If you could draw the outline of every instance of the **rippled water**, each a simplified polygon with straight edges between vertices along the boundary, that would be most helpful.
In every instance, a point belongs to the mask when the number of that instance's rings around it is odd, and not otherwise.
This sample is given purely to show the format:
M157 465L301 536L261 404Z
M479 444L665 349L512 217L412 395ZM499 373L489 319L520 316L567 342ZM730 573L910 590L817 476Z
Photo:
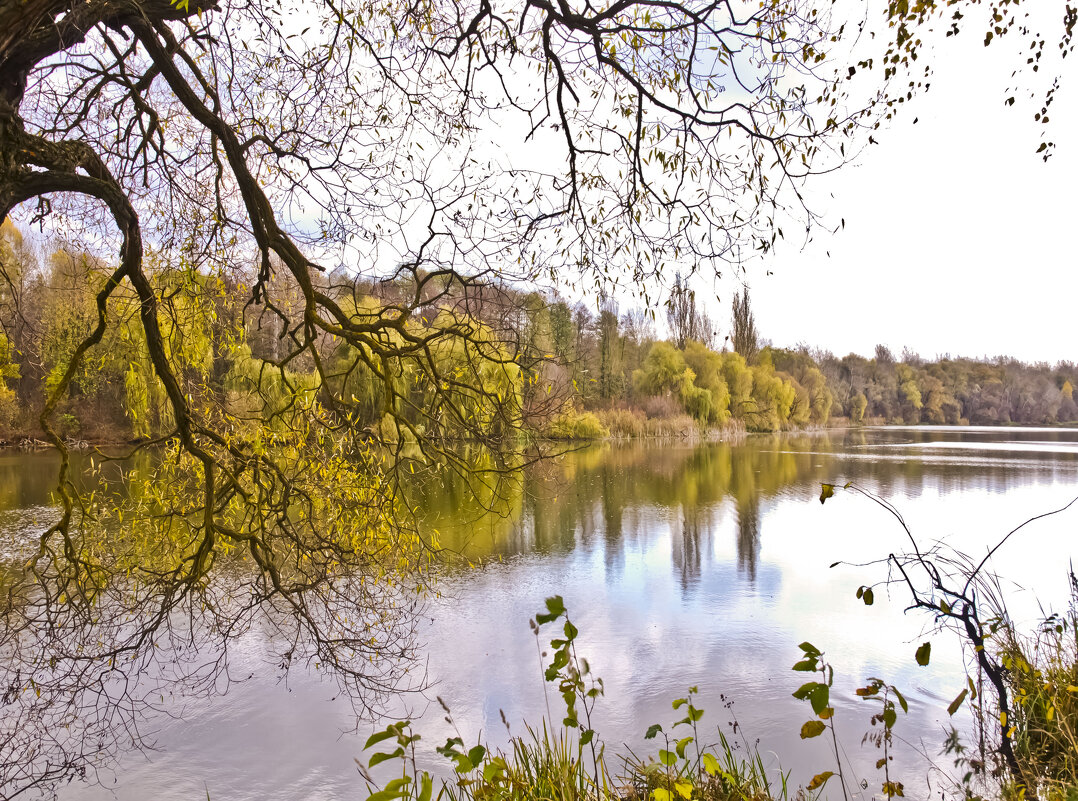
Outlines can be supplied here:
M802 742L797 733L811 712L790 694L806 677L790 670L805 639L822 649L835 667L836 724L842 746L859 775L876 787L875 750L860 743L874 709L852 693L873 675L900 686L911 704L895 733L909 742L896 764L908 787L924 788L929 765L914 750L936 758L949 720L945 707L962 687L961 656L954 638L933 634L933 664L920 669L912 657L930 620L902 612L905 596L879 588L871 608L854 598L856 588L885 577L881 567L856 567L908 546L896 521L870 500L845 492L820 505L820 483L853 481L893 503L922 542L943 542L977 556L1026 518L1062 506L1078 494L1078 432L1053 429L967 428L892 428L748 438L741 444L602 444L529 470L500 515L484 515L457 488L429 496L424 513L449 544L468 553L477 568L447 570L421 624L430 692L399 701L424 737L423 760L436 765L433 748L453 732L433 696L444 698L465 741L507 742L503 712L515 734L551 710L560 719L557 693L545 698L536 642L527 624L549 594L562 594L580 633L578 645L606 686L595 727L610 749L646 751L646 726L676 720L669 702L696 684L709 729L734 721L777 771L780 760L796 784L831 766L825 738ZM305 799L365 798L354 762L372 725L357 723L331 683L297 672L280 682L264 644L254 638L242 644L241 663L255 675L223 696L176 707L183 716L147 722L160 750L125 756L113 772L101 773L102 787L71 785L61 792L63 799ZM1018 618L1036 620L1038 605L1066 604L1066 568L1076 549L1077 508L1026 527L994 559ZM47 512L48 458L5 455L0 457L0 545L22 538Z

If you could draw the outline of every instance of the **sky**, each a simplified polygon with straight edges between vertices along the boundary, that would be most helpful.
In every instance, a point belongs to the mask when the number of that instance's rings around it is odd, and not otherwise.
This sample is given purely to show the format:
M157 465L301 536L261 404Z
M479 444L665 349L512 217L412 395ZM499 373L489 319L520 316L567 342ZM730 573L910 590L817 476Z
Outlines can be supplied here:
M1074 195L1078 173L1078 80L1064 80L1052 109L1049 137L1058 147L1047 163L1034 153L1040 141L1031 103L1003 106L1016 61L1007 47L984 47L979 37L966 34L935 48L932 90L916 99L856 162L816 180L809 190L809 199L836 227L844 217L846 226L833 235L823 230L808 247L787 246L771 257L748 264L743 274L727 269L721 279L702 282L697 297L709 295L709 312L720 325L720 338L729 332L729 301L744 281L748 285L760 335L783 347L803 343L842 355L853 351L870 356L877 342L888 345L897 355L906 346L928 359L943 354L977 357L1007 355L1027 361L1078 360L1075 332L1078 290L1074 236L1078 228L1078 204Z

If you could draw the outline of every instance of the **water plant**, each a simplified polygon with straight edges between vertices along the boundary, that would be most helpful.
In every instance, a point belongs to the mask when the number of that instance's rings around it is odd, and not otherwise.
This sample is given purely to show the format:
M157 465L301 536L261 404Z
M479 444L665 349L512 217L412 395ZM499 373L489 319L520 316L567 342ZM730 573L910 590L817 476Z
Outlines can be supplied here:
M696 686L671 704L681 715L668 732L659 724L651 725L644 738L651 740L662 734L663 744L656 755L640 757L630 752L620 758L620 770L611 770L606 747L593 726L594 707L604 692L602 680L593 674L589 662L576 651L579 631L569 618L562 596L551 596L530 623L538 642L543 626L560 624L540 658L550 657L543 667L543 679L560 694L563 712L559 724L549 714L538 727L526 726L526 735L511 738L508 751L492 751L479 742L469 748L459 731L435 751L449 763L449 777L441 779L435 796L435 773L420 767L415 744L421 739L408 720L395 722L369 737L363 750L373 752L357 766L368 784L370 801L590 801L784 801L790 797L786 774L779 773L777 786L757 750L746 742L744 753L719 729L717 745L704 744L699 723L705 711L695 704ZM401 773L380 786L372 775L373 768L397 762ZM450 723L452 715L443 702Z

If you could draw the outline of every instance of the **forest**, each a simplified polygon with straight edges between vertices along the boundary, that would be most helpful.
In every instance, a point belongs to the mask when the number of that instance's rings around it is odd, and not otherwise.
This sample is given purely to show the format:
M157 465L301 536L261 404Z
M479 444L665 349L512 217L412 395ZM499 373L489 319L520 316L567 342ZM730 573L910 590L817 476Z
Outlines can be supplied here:
M432 299L418 304L413 325L435 331L449 319L467 321L479 338L438 349L435 362L442 372L476 380L492 392L475 394L462 382L457 395L491 437L533 435L565 439L656 436L694 436L713 430L768 432L834 425L1054 425L1078 422L1074 393L1078 368L1073 362L1027 364L1006 357L926 359L907 349L897 356L881 344L869 358L852 353L842 357L805 345L794 348L773 347L757 330L747 288L733 298L728 336L697 305L695 293L679 274L660 311L637 308L621 311L613 301L571 302L558 295L481 282L435 291L426 278L405 274L382 281L359 280L342 267L325 278L327 291L359 315L428 292ZM295 332L246 302L257 271L216 275L161 266L154 275L167 302L163 308L171 357L181 364L189 387L211 395L213 402L235 407L253 403L248 395L258 387L259 404L283 403L293 384L315 399L345 394L354 400L347 413L349 422L364 429L381 425L386 412L384 381L326 336L316 357L333 366L331 387L320 387L312 353L288 361L269 383L258 380L271 365L279 365ZM95 296L111 267L69 244L36 247L8 220L0 237L4 280L0 290L0 435L8 442L39 438L36 419L76 348L96 322ZM124 312L111 318L100 357L83 362L57 415L63 436L79 442L114 443L158 439L171 427L164 388L154 374L131 297ZM402 366L396 373L393 403L405 411L434 403L424 378ZM428 421L406 413L405 418L444 439L465 438L470 429L445 408ZM273 284L280 306L293 315L303 303L298 288L282 277Z

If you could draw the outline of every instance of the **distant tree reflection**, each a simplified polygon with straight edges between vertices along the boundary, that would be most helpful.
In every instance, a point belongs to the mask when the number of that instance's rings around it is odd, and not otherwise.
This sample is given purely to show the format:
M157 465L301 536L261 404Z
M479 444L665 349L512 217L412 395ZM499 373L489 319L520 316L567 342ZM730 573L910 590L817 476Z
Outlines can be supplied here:
M737 565L739 573L746 573L750 582L755 582L760 544L760 505L758 492L751 492L736 498L737 530Z

